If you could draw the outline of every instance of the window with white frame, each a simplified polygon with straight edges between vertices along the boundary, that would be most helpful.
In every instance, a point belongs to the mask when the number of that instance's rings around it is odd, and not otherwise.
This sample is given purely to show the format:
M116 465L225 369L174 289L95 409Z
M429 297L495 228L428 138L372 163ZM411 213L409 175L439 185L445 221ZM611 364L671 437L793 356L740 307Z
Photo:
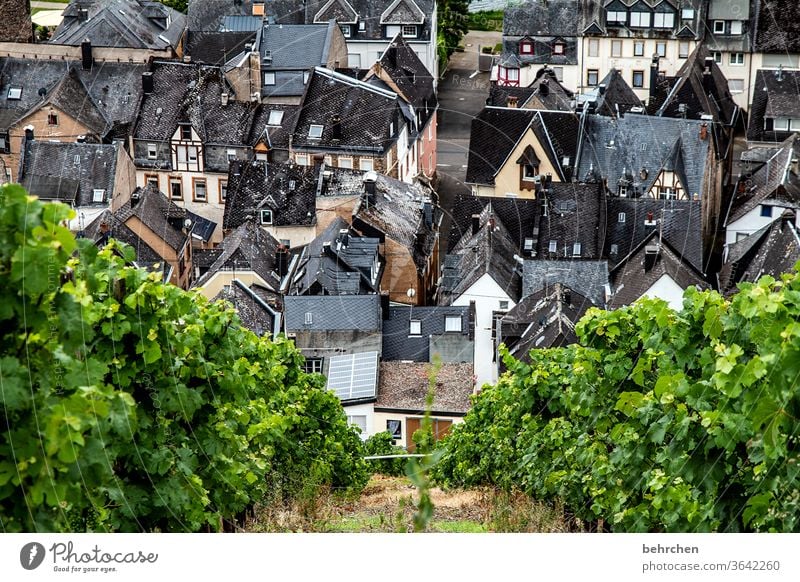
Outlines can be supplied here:
M309 156L306 154L295 154L295 161L298 165L303 166L308 166L309 164Z
M611 57L622 57L622 40L611 40Z
M773 122L773 126L774 130L781 131L788 131L790 127L790 119L783 117L776 117Z
M11 86L8 90L7 95L7 100L21 100L22 87Z
M743 32L743 22L738 20L730 21L730 35L741 35Z
M219 188L220 200L224 202L226 200L227 194L227 181L225 180L220 179L219 182Z
M679 44L679 58L688 58L690 51L690 43L686 41L680 41Z
M722 63L722 52L720 51L712 51L712 58L714 59L715 63L720 64Z
M509 308L509 301L507 300L499 300L499 310L502 311L507 311Z
M194 194L193 192L194 201L205 202L207 199L207 192L206 183L205 179L197 179L193 181Z
M313 313L311 312L306 312L304 316L304 321L305 325L312 325L313 323Z
M105 189L93 189L93 200L92 198L93 203L101 203L105 201Z
M272 126L280 126L282 123L284 115L284 111L280 110L271 110L268 117L267 125Z
M693 20L695 15L695 12L693 8L683 8L681 12L681 16L683 20Z
M625 223L626 221L626 213L624 212L619 212L618 215L618 223Z
M724 34L725 30L725 21L723 20L717 20L713 21L713 30L715 34Z
M347 421L350 426L353 426L358 428L362 434L367 432L366 425L367 419L366 415L347 415Z
M271 86L276 84L276 76L274 72L265 72L264 75L264 85L269 85Z
M404 25L402 28L402 36L408 38L417 38L417 25Z
M556 42L553 46L553 54L556 55L564 55L565 51L565 47L564 43L560 42Z
M271 209L260 209L260 223L263 225L273 225L273 213Z
M338 161L338 168L353 169L353 157L347 157L339 156Z
M594 38L590 38L588 42L588 56L593 57L599 57L599 39Z
M346 39L351 37L351 29L350 25L342 25L340 27L343 35Z
M606 18L608 24L625 24L627 21L627 11L612 11L607 11L607 20Z
M196 146L189 146L187 149L187 157L189 162L192 163L196 163L198 158L198 151Z
M730 93L740 93L744 92L744 79L728 79L728 86Z
M744 65L744 53L740 52L731 52L729 61L730 65Z
M147 155L148 159L156 159L157 157L157 145L153 143L148 143L147 146Z
M549 243L548 250L551 254L557 252L557 241L555 240L550 240Z
M303 366L304 372L309 373L321 374L323 370L323 358L318 358L310 357L305 359Z
M529 40L522 40L519 45L519 50L520 54L526 55L530 55L534 53L533 47L533 43Z
M580 242L575 242L573 245L573 249L572 253L573 257L577 257L581 255L581 251L582 245Z
M366 29L366 22L364 21L360 21L358 25L358 30L361 31L365 31Z
M374 160L371 158L361 158L359 161L359 170L367 172L374 170Z
M649 12L639 11L632 11L630 14L630 27L649 28L651 25L651 15Z
M183 200L182 187L182 182L180 178L170 178L169 182L170 188L170 195L173 200Z
M670 12L665 13L654 13L654 28L667 29L674 27L674 14Z
M462 320L461 316L457 315L446 315L445 318L445 332L462 332Z
M234 149L228 149L227 152L227 160L230 162L236 160L237 156L236 155L236 150Z
M321 139L323 133L324 125L312 124L309 128L308 137L311 139Z
M417 335L415 336L421 335L421 320L410 320L409 325L409 335Z

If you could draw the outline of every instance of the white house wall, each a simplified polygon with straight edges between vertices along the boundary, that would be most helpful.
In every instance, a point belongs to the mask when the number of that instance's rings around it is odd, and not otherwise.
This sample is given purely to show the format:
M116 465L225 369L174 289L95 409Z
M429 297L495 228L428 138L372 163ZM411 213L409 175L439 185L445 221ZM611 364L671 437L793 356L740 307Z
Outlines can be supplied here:
M492 312L499 310L500 301L508 301L508 309L512 309L516 304L502 287L489 275L485 274L454 302L454 306L469 306L471 301L475 301L476 312L475 327L474 360L474 367L478 388L485 383L494 384L498 377L498 367L494 357L495 351L492 335Z
M761 216L761 204L739 219L729 224L726 228L726 246L736 242L737 238L741 239L743 234L748 236L777 220L782 215L784 208L776 206L772 207L772 215L768 217Z
M388 38L381 41L359 41L347 40L347 46L349 66L353 67L360 65L360 69L368 69L379 60L393 38ZM431 42L416 42L407 38L405 40L418 56L432 75L434 80L438 79L438 64L435 46L435 34ZM357 58L352 57L357 54Z
M376 430L374 403L362 404L348 406L345 402L343 406L345 413L348 417L355 416L362 416L366 417L366 431L360 435L363 441L371 436L385 429L385 422L382 429L379 428Z
M408 434L407 433L407 421L409 418L420 419L424 417L421 415L407 414L399 412L374 412L374 430L373 435L387 430L387 420L397 420L401 422L401 434L399 439L395 439L395 445L406 447ZM463 417L439 416L434 415L435 418L452 421L453 425L461 423L464 421Z
M683 304L683 297L684 289L675 282L668 274L664 274L642 295L645 297L662 299L667 302L672 309L676 311L681 311Z

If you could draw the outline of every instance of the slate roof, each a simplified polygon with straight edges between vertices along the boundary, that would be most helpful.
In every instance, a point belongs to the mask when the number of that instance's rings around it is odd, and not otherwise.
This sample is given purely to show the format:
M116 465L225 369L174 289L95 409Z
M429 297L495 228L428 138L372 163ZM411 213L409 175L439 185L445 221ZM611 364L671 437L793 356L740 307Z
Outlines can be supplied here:
M380 272L375 272L375 281L372 280L374 265L379 264L379 238L360 237L351 232L348 224L340 218L336 218L324 231L303 249L292 277L290 286L287 293L294 295L322 294L331 295L347 295L373 293L377 292L380 279Z
M547 205L547 212L543 212L538 221L538 237L534 237L537 256L543 258L559 258L572 257L575 243L580 243L580 257L586 259L599 259L602 255L605 236L606 216L606 200L604 192L597 184L551 183L547 189L539 193L540 202ZM553 253L549 251L550 241L556 241L557 251Z
M116 188L115 179L118 152L122 144L108 145L34 140L26 143L24 154L21 158L22 166L17 180L31 193L45 199L57 199L72 202L75 207L96 206L107 206L113 196L118 193ZM99 203L93 202L93 189L105 189L104 200ZM72 193L74 200L64 194L68 192Z
M223 250L206 273L195 282L194 287L202 287L220 271L242 272L247 271L255 272L264 282L275 290L279 290L281 279L277 273L277 254L279 243L274 237L251 221L247 221L225 237L222 243Z
M184 247L188 239L189 235L183 231L183 223L186 216L186 209L179 207L172 202L161 192L153 186L135 189L130 199L115 212L115 217L123 223L127 223L131 216L135 216L174 250L178 252Z
M313 150L350 148L354 152L359 151L384 152L400 133L400 99L396 94L326 69L316 68L311 76L293 134L293 144L295 148L308 148ZM308 137L311 124L324 126L322 137L318 139ZM341 139L333 139L333 120L336 115L340 116ZM395 136L390 136L391 123L394 123Z
M133 230L126 225L109 210L105 210L92 221L79 235L91 240L99 247L104 247L107 243L112 238L133 248L136 254L136 264L144 269L161 272L166 280L170 267L168 263Z
M494 184L495 175L502 168L517 144L529 129L533 130L553 166L558 169L564 179L562 163L566 156L573 165L577 151L580 121L574 113L558 111L538 111L515 108L486 107L473 119L470 140L470 148L466 178L466 183L485 184Z
M746 180L744 192L738 191L732 201L726 222L726 226L731 224L762 204L771 202L777 206L800 208L800 178L792 167L792 160L800 157L800 137L793 135L782 143L780 148L765 164Z
M325 24L265 25L260 40L259 52L263 58L268 50L272 57L272 63L266 67L267 70L288 69L311 69L317 66L323 66L327 63L328 55L332 43L335 30L335 23L323 23Z
M534 349L542 349L566 346L577 342L577 337L574 331L575 325L593 304L588 298L558 282L548 285L524 299L501 318L500 323L502 340L512 356L522 361L529 361L529 350Z
M798 6L795 0L759 0L757 6L753 51L759 52L783 54L792 53L800 53L800 20L798 13Z
M736 292L738 284L744 282L754 282L764 275L770 275L779 279L781 274L792 272L800 259L800 234L796 225L796 212L787 210L782 217L767 225L755 233L731 245L728 250L728 256L720 271L718 278L720 292L728 296Z
M8 128L34 111L50 103L87 125L101 137L126 137L136 113L136 108L141 92L141 75L148 65L128 63L105 63L93 66L90 71L83 70L79 62L7 58L0 58L0 128ZM8 90L12 87L22 88L21 100L8 99Z
M275 23L292 24L309 24L319 20L326 21L331 17L336 18L339 23L352 22L357 14L357 21L365 23L365 30L361 31L355 26L349 41L385 41L384 24L397 19L382 20L382 16L389 8L398 7L408 21L418 20L421 13L424 17L424 22L420 27L417 37L411 42L429 41L431 37L431 25L434 18L435 0L401 0L347 0L346 4L344 0L271 0L266 3L266 17L274 19Z
M471 233L472 225L472 216L476 214L482 215L485 210L498 218L504 225L509 236L513 241L518 254L523 247L524 239L532 237L534 225L541 212L541 201L526 199L515 199L495 197L483 197L475 196L468 192L457 193L453 200L447 248L448 253L454 252L457 245L463 238Z
M518 253L518 247L505 226L492 211L491 207L487 206L480 215L480 225L477 232L468 231L444 259L440 288L443 304L448 305L470 289L482 277L488 274L505 293L515 302L521 297L521 266L515 257Z
M412 105L420 116L420 129L425 126L428 120L433 114L438 105L435 86L435 81L415 51L402 36L397 35L385 49L380 59L372 68L386 73L390 78L396 91L408 102ZM374 71L369 72L364 80L369 80Z
M578 178L584 180L593 172L606 180L610 190L615 191L620 180L628 173L633 177L633 187L641 193L647 193L664 168L676 172L688 196L703 195L704 181L708 170L707 161L711 139L700 140L701 120L663 118L629 114L620 119L593 115L586 116L585 135L580 154ZM642 169L647 170L647 177L643 180L639 177Z
M265 288L255 285L249 287L240 280L235 279L230 286L225 286L214 299L214 301L224 300L230 303L234 308L243 326L260 336L271 335L276 332L279 321L279 316L271 306L261 295L270 291Z
M190 56L193 62L221 66L244 51L245 45L254 43L256 33L251 31L235 32L204 31L199 32L190 31L187 36L187 45L184 52Z
M702 202L690 200L666 200L647 198L629 198L607 197L607 224L605 240L604 256L608 258L610 266L615 266L637 247L652 233L660 229L663 238L676 253L700 272L705 272L702 232Z
M256 104L230 99L226 106L221 104L222 92L230 92L221 70L217 67L162 61L156 61L153 65L154 92L143 97L134 135L134 139L154 141L169 141L177 129L179 121L189 121L205 144L248 145L252 121L255 114Z
M119 47L161 50L169 48L176 50L179 45L186 25L186 16L181 13L158 2L147 0L73 0L64 12L64 19L54 33L49 42L59 44L78 46L86 39L90 40L93 46L102 47ZM81 9L88 9L88 19L78 16ZM160 23L167 24L166 29Z
M261 210L272 210L272 226L310 226L316 222L316 195L319 179L313 168L289 163L271 163L255 160L251 162L232 162L229 169L228 184L223 221L223 229L227 231L238 227L250 220L259 223Z
M503 36L549 36L572 37L578 36L580 19L580 0L526 0L523 2L517 3L506 8L503 21Z
M429 389L430 364L415 362L383 361L380 365L380 378L378 390L378 398L374 405L376 410L393 410L421 412L425 410L426 397ZM437 373L432 412L440 414L447 413L461 416L467 413L471 406L471 396L474 388L472 363L443 363Z
M643 107L643 103L623 77L621 72L612 68L600 82L597 88L588 93L585 98L596 101L596 112L600 115L612 117L623 115L635 107Z
M419 272L425 269L438 241L438 226L441 219L441 210L436 206L435 195L429 186L417 180L411 184L378 174L376 185L375 204L366 204L363 198L353 214L353 225L356 230L366 236L374 236L383 240L388 237L409 251Z
M284 297L284 311L286 331L290 333L338 331L381 332L380 296L376 294L368 295L292 295ZM306 324L306 313L312 314L311 323Z
M662 94L655 97L648 106L648 112L652 115L677 118L683 116L697 120L703 115L712 115L715 121L728 125L734 123L738 110L728 88L728 82L724 74L704 46L699 45L691 54L675 76L668 79L658 87ZM680 111L681 103L685 106L685 114Z
M533 259L524 261L523 270L523 297L529 296L555 283L561 283L590 300L593 304L601 307L605 305L605 287L609 282L608 263L604 260L555 260Z
M681 260L681 255L664 239L659 243L658 233L653 231L622 261L615 266L611 273L611 279L613 295L609 301L608 309L615 309L632 303L644 295L658 280L667 275L684 290L693 285L705 290L710 287L701 274L685 261ZM648 269L645 256L650 249L658 249L658 254L653 265Z
M487 106L507 107L509 103L509 97L515 97L517 101L517 107L528 109L539 109L555 111L572 111L571 101L573 97L573 93L564 87L557 79L553 70L548 67L544 67L537 72L535 80L527 87L502 86L495 83L491 84Z
M225 16L243 16L252 15L252 0L189 0L188 5L187 25L190 35L195 32L219 32Z
M389 307L387 318L383 322L382 361L400 360L407 361L430 362L430 350L431 336L440 336L445 335L445 317L450 316L461 316L461 332L447 332L447 335L458 335L464 338L471 338L474 332L471 328L470 315L470 308L466 306L447 306L413 307ZM411 320L419 321L421 330L419 335L409 335Z
M772 128L766 129L765 119L779 117L800 118L800 101L798 97L800 93L800 71L794 70L771 70L759 69L756 73L755 80L752 91L753 99L750 107L747 134L748 141L759 142L782 142L793 133L789 131L779 131Z
M247 142L254 147L259 141L263 141L271 149L288 151L290 140L297 116L300 111L300 106L269 103L263 103L257 109L250 130ZM283 115L280 125L269 125L271 111L282 111Z

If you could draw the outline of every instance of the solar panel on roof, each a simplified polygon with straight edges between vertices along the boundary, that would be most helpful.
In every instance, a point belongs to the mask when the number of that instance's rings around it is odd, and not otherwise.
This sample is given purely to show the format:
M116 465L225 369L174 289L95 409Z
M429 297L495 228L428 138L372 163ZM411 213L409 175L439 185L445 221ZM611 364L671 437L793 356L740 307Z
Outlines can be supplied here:
M376 396L378 366L378 355L376 351L330 357L327 388L336 394L339 399L343 401L366 398L372 398Z

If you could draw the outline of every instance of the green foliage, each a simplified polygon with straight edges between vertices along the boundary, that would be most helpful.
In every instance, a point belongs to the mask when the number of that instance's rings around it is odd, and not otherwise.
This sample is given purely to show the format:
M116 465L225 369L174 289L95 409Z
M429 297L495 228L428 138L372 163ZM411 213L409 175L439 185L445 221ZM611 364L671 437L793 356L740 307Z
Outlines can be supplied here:
M387 431L376 434L368 438L365 442L365 455L369 456L390 455L402 454L407 453L405 449L394 444L393 436ZM372 472L390 476L399 476L405 474L405 460L401 458L394 459L382 459L369 461L369 466Z
M484 11L472 12L468 14L468 30L502 32L504 14L503 10L486 10Z
M163 4L167 6L183 13L187 13L188 9L188 0L158 0ZM203 0L197 0L200 1L205 1Z
M4 531L59 531L78 530L123 531L191 531L215 529L265 497L274 474L291 474L298 483L311 476L335 487L362 487L368 478L359 436L349 427L337 397L323 389L322 378L301 372L302 357L289 341L260 338L242 327L227 303L209 303L203 297L160 282L158 276L127 265L133 250L113 243L101 251L88 240L76 240L64 225L72 212L64 205L40 203L15 185L0 187L0 523Z
M509 491L517 486L538 499L561 499L567 508L584 521L603 519L614 531L800 531L800 389L800 274L794 273L777 281L769 276L743 287L731 301L714 292L686 291L682 312L675 313L662 301L645 299L630 307L611 312L591 310L576 328L580 344L561 349L532 350L530 365L504 355L509 371L496 386L483 389L463 424L454 427L444 446L444 456L435 473L442 482L453 485L495 484Z
M462 38L468 32L469 15L468 8L470 0L441 0L437 3L438 15L438 26L437 49L439 56L441 71L446 67L447 61L458 46Z

